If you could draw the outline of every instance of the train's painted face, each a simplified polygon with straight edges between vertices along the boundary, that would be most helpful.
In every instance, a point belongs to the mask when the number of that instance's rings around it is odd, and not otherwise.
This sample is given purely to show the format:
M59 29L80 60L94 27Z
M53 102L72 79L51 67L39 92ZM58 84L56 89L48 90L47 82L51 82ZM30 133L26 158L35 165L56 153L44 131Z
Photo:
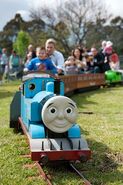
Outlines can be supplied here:
M58 133L62 133L65 132L75 124L77 116L77 109L76 105L70 98L62 96L56 96L51 98L45 103L43 108L42 111L42 119L47 128L48 128L54 132Z

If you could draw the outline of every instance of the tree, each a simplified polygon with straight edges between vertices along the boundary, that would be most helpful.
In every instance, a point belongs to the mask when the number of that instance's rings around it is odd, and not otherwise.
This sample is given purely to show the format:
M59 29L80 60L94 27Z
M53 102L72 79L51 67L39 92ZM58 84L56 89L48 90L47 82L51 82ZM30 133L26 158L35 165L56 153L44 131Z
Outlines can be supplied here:
M14 19L12 19L4 26L3 31L0 32L0 45L2 49L3 47L7 48L8 55L9 53L10 55L13 48L13 44L15 41L19 32L22 30L28 33L32 39L32 43L34 46L38 46L40 43L40 37L46 39L46 36L47 34L45 30L45 25L44 21L40 20L33 20L35 19L28 21L24 21L21 16L20 14L15 14L15 15Z
M7 30L12 30L13 34L17 34L18 32L19 31L23 29L25 22L22 18L20 14L18 13L16 14L15 15L14 19L10 20L4 27L3 29L4 31Z
M25 56L26 51L28 46L31 41L31 39L28 33L23 31L20 31L18 34L18 35L15 42L14 41L13 47L22 58L26 57Z
M119 16L115 17L111 20L110 30L110 32L109 36L111 41L113 42L115 50L120 54L122 54L123 52L123 46L122 42L123 38L123 18Z
M119 16L116 17L111 20L111 26L115 27L118 26L123 27L123 18Z
M96 23L98 19L101 20L107 20L109 16L108 15L105 6L100 2L93 0L67 0L65 1L61 1L57 4L55 9L54 9L50 7L41 7L37 9L31 9L30 12L30 16L35 19L42 19L44 20L49 32L51 37L55 38L59 43L61 43L65 50L66 51L70 51L72 47L79 44L80 46L84 41L85 43L85 38L90 28L87 24L93 23L92 26Z

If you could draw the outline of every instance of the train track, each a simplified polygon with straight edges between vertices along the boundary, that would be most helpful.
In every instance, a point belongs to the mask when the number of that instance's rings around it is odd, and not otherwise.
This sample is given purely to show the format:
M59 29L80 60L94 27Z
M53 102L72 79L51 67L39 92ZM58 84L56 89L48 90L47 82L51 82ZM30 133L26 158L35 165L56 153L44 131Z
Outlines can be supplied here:
M44 172L43 168L39 162L36 162L36 164L38 168L39 172L41 176L42 178L43 176L43 178L47 183L47 185L53 185L51 181L51 177Z
M43 177L44 181L48 182L47 183L47 185L53 185L51 176L45 173L43 169L43 166L38 162L36 162L36 166L37 166L41 177ZM79 175L81 179L84 184L85 185L92 185L84 176L74 165L75 164L69 163L69 168L70 168Z
M40 162L36 162L35 165L36 165L38 170L39 170L39 175L40 173L41 178L45 179L43 180L47 182L47 185L53 185L51 176L48 174L47 175L43 169L43 167ZM70 168L79 175L82 180L82 181L84 184L85 185L91 185L91 183L86 179L82 173L80 173L80 171L75 167L73 163L68 163L68 169L70 169ZM27 140L27 143L29 143L29 140L26 128L25 127L22 123L22 121L20 117L19 118L18 127L21 127L22 131L25 135ZM26 155L26 157L31 157L31 155Z
M80 176L85 185L92 185L84 176L81 172L80 174L80 171L71 163L70 162L70 167Z
M31 168L33 167L37 167L39 173L39 177L42 178L43 178L43 179L47 184L48 185L53 185L52 179L53 175L52 177L48 171L47 170L46 174L43 168L45 166L40 163L40 162L36 162L30 165L26 164L28 165L25 165L26 167L31 166ZM87 185L92 185L85 177L75 166L73 163L66 163L67 165L68 172L72 172L70 171L77 173L81 179L82 180L82 184ZM25 158L29 158L32 156L29 154L27 155L21 156ZM52 163L52 167L54 167L54 165L53 165L54 163Z

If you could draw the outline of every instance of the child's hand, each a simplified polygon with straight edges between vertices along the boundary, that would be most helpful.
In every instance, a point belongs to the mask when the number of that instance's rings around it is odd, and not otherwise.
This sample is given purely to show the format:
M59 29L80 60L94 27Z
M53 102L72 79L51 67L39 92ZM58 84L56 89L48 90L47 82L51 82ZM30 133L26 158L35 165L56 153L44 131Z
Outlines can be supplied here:
M38 67L38 71L46 71L46 66L44 64L40 64Z

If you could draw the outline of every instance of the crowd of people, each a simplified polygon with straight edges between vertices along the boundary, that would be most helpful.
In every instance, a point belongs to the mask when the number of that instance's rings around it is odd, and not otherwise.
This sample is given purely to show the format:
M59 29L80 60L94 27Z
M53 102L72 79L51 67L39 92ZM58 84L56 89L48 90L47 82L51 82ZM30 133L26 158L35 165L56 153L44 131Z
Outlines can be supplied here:
M101 48L97 50L97 48L93 47L91 49L76 47L72 52L71 56L69 56L65 62L64 67L65 65L64 71L65 69L65 74L79 73L103 73L108 70L118 70L120 66L120 63L118 55L114 50L113 47L113 43L110 41L103 41L102 44Z
M25 72L34 70L35 71L48 71L56 75L67 75L72 74L93 73L103 73L108 70L118 70L120 66L120 63L118 55L114 50L112 41L104 41L101 43L101 47L98 49L94 47L88 49L85 47L75 47L70 54L67 59L65 59L62 53L56 49L56 42L55 40L51 38L46 41L45 46L41 47L37 47L35 50L33 47L34 46L30 44L27 49L24 62L21 59L17 53L13 50L9 58L7 55L7 51L4 47L0 55L0 71L3 76L11 72L14 73L20 72L19 71L21 67L21 70L23 65L23 71Z
M1 76L3 80L9 77L8 76L11 72L11 74L15 73L15 74L19 73L19 71L22 65L22 61L20 57L18 56L20 55L17 55L16 51L12 50L11 54L8 58L7 51L7 50L8 49L4 48L1 50L0 57L0 76Z

